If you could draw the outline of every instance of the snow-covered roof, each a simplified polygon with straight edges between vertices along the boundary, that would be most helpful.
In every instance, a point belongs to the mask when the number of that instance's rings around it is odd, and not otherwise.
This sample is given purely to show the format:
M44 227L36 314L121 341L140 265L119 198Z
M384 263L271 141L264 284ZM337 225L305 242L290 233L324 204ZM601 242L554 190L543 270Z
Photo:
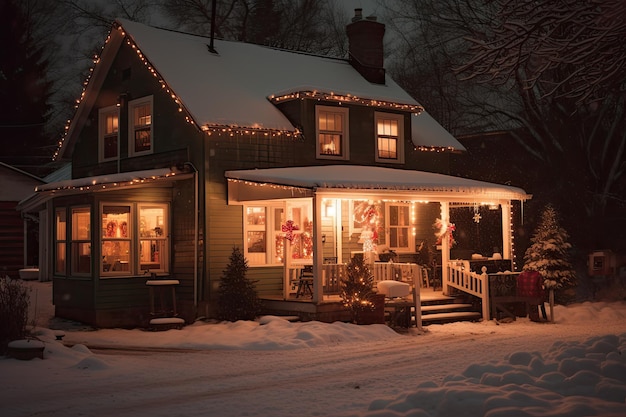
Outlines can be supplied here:
M123 186L140 185L146 182L154 181L162 179L177 179L180 177L174 178L177 174L184 174L175 168L159 168L156 169L118 173L74 179L64 180L41 185L35 188L35 192L55 192L65 190L71 190L80 192L89 190L96 191L101 190L115 186Z
M216 53L208 51L209 38L147 26L124 19L117 19L118 24L137 46L141 54L167 83L199 126L225 126L292 131L296 129L270 100L281 95L300 92L316 92L406 106L410 109L421 108L418 102L386 75L385 84L374 84L364 78L345 60L276 49L247 43L218 40L213 41ZM420 126L424 125L423 119L427 119L425 130L413 129L414 144L419 147L438 147L464 150L463 146L432 118L425 116L412 119Z
M330 191L334 189L383 190L397 192L405 191L413 195L425 197L431 196L440 198L460 201L466 199L486 201L490 199L507 200L526 200L532 197L520 188L428 172L368 166L348 165L329 165L323 166L294 167L227 171L224 176L229 179L265 184L271 184L311 189L318 191Z

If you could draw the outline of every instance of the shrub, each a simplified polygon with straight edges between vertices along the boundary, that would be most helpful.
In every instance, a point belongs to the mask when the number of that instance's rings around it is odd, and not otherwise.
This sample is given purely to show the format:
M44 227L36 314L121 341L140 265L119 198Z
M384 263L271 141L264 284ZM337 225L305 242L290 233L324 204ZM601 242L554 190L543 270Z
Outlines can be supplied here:
M22 338L26 335L26 327L28 320L28 311L30 300L30 292L29 288L25 287L21 281L11 279L8 277L0 278L0 352L4 354L10 341Z

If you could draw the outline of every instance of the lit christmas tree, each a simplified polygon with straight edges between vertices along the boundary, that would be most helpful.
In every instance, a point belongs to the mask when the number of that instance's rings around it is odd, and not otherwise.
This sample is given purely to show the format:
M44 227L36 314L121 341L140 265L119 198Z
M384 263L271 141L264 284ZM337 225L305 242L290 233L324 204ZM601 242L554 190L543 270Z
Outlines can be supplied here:
M554 290L570 288L576 285L576 277L574 269L568 259L568 255L571 245L568 241L569 235L559 224L557 211L549 204L543 211L540 222L531 240L531 246L525 251L523 270L538 271L544 279L544 288L550 290L550 305L551 313L549 317L553 318Z
M340 295L344 306L351 310L353 322L358 323L362 313L374 310L373 295L375 294L373 290L374 280L373 273L364 261L363 257L353 257L347 267L347 277L341 281Z
M260 314L261 303L255 288L254 282L246 278L248 266L245 257L239 248L234 247L227 266L220 281L218 303L218 317L222 320L234 321L241 320L252 320Z

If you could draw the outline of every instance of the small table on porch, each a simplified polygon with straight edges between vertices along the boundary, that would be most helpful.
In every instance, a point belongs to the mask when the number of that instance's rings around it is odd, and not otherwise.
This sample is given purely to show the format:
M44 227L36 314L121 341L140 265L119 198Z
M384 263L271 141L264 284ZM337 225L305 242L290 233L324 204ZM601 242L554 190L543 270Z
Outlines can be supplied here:
M385 299L385 312L387 316L387 324L393 328L407 328L411 327L412 318L411 309L415 304L413 300L400 298L396 299Z

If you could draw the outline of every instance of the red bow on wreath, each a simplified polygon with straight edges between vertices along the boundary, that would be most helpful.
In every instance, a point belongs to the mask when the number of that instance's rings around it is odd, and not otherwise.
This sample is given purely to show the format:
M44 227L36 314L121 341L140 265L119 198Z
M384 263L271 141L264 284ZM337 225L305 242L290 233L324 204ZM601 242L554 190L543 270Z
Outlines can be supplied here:
M291 241L295 238L294 237L293 231L298 230L300 229L297 225L296 226L292 220L288 220L285 225L282 225L281 228L282 232L285 232L285 238Z

